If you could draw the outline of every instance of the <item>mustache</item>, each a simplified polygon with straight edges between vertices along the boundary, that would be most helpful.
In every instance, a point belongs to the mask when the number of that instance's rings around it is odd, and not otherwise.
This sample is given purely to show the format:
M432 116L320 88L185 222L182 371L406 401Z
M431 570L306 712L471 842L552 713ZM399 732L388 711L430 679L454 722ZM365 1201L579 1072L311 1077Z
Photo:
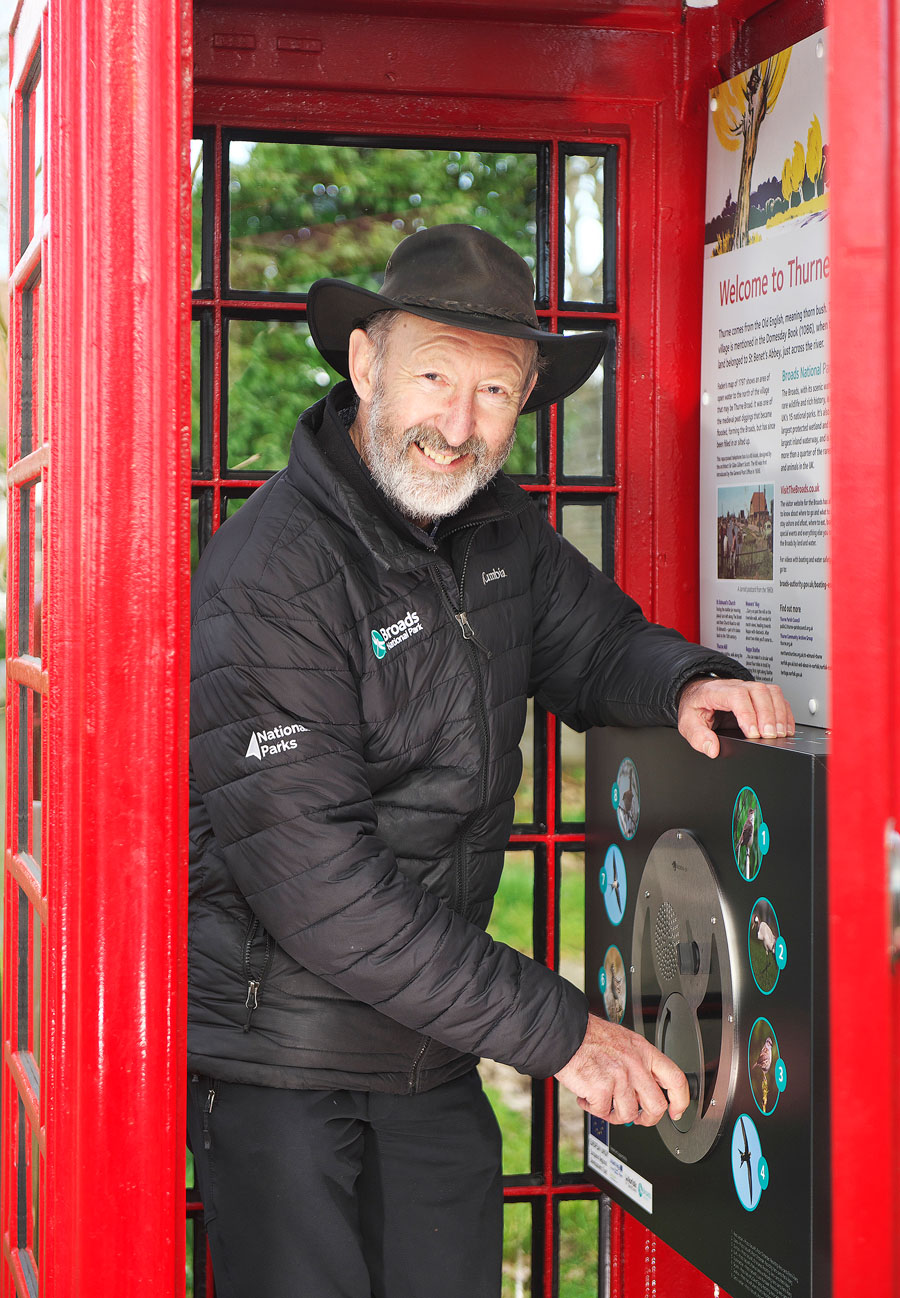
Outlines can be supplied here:
M461 445L451 446L435 427L425 424L419 424L406 429L402 438L402 452L406 451L413 443L420 443L430 450L450 456L472 455L477 463L485 457L486 450L484 443L479 437L471 436Z

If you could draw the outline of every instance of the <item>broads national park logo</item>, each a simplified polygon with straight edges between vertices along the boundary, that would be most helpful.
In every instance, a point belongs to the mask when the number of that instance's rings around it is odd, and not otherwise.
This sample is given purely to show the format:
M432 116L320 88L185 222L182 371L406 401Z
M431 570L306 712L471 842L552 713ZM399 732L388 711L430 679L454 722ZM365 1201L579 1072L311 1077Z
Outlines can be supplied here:
M372 649L377 659L383 659L389 650L404 642L422 630L421 619L416 611L408 611L404 617L394 624L371 631L371 637Z
M251 736L248 748L245 754L246 758L254 757L261 761L264 757L298 748L297 740L291 736L308 732L308 728L299 723L282 726L278 726L269 731L254 731Z

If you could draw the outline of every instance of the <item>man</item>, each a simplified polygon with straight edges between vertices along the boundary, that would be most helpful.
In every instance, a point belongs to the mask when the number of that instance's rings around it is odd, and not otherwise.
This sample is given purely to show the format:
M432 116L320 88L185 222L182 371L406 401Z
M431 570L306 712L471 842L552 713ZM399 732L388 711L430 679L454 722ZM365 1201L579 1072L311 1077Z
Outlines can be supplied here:
M560 398L585 381L601 358L602 335L550 336L538 330L529 269L508 247L475 228L446 225L411 236L391 256L380 295L329 279L312 286L308 303L310 329L323 356L350 378L299 419L288 467L266 483L212 541L197 572L193 613L191 930L189 968L189 1129L208 1220L219 1298L486 1298L499 1293L502 1227L499 1137L474 1067L481 1054L538 1077L556 1075L593 1114L648 1125L682 1112L690 1099L682 1072L641 1037L592 1015L574 985L484 934L510 833L527 696L531 693L571 725L676 723L693 746L715 755L714 712L732 709L748 735L790 732L794 723L779 691L743 681L739 665L645 621L636 605L547 525L522 491L500 474L520 412Z

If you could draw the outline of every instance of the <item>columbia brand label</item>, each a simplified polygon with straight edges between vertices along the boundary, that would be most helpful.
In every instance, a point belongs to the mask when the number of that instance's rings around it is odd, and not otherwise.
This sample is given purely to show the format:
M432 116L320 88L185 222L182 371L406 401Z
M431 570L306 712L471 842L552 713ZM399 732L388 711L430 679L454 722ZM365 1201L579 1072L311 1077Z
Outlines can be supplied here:
M507 576L506 571L501 568L496 568L490 571L483 571L482 576L483 584L506 578Z
M264 757L298 748L297 740L293 736L302 733L308 733L308 728L299 723L283 726L279 726L270 731L256 731L252 733L245 758L253 757L261 761Z
M371 640L373 652L377 660L385 657L387 651L406 641L423 630L418 612L408 611L404 617L397 622L388 626L371 630Z

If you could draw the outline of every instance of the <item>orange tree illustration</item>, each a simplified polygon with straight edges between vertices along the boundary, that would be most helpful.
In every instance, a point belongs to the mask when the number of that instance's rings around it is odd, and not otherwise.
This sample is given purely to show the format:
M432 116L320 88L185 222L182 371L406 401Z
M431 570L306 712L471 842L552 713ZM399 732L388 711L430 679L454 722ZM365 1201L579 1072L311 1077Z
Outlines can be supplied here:
M801 141L795 141L793 154L790 161L792 193L798 193L798 202L803 203L802 185L806 167L806 157Z
M716 92L716 109L713 118L717 135L724 148L734 151L742 147L740 175L731 242L733 249L749 244L750 202L753 168L756 156L760 129L766 117L774 108L784 81L791 55L789 49L756 65L720 86Z
M806 175L815 187L814 193L820 195L823 191L824 159L823 144L820 124L817 116L814 115L808 131L806 158Z

